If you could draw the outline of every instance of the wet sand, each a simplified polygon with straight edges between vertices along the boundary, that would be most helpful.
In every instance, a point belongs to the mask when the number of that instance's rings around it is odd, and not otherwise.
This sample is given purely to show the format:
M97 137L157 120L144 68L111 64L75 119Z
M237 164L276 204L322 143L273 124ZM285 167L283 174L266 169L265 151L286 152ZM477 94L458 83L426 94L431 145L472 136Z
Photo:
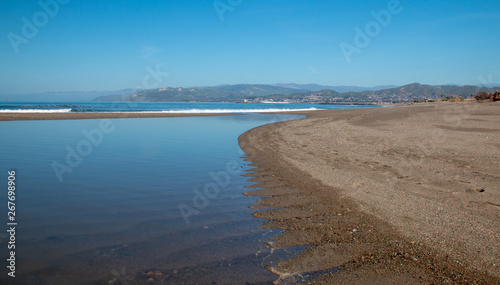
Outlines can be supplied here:
M342 270L321 276L314 284L500 284L500 103L455 103L441 102L388 108L320 111L305 113L309 118L262 126L248 131L240 137L240 145L257 168L247 174L255 184L247 195L264 196L254 208L267 210L256 212L254 216L268 220L263 227L283 229L286 233L268 242L273 248L307 244L311 245L308 249L291 259L269 269L281 275L280 285L297 279L299 273L342 266Z

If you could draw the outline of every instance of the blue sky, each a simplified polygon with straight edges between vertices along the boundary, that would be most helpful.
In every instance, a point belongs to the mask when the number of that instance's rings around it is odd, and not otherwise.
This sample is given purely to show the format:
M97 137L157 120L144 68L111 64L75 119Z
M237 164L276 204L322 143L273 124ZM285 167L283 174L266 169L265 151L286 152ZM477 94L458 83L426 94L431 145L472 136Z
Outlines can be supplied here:
M391 84L400 85L416 82L427 84L481 84L485 80L500 81L500 1L412 1L408 0L372 1L297 1L291 0L269 1L254 0L178 1L136 1L118 0L108 1L52 0L31 1L3 0L0 5L0 94L11 94L53 91L103 91L135 87L198 86L244 83L313 83L329 85L347 85L370 86ZM349 57L341 48L342 44L349 47ZM383 16L378 22L372 11ZM363 35L355 39L359 29Z

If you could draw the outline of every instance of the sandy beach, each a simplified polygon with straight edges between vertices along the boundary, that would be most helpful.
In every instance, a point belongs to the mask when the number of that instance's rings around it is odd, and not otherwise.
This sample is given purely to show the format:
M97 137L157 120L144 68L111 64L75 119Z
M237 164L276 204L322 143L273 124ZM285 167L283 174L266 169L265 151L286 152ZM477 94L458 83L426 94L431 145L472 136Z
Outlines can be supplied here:
M275 284L291 284L313 271L335 268L342 269L332 274L325 274L315 280L313 284L500 284L500 124L500 103L430 103L385 108L292 112L307 115L306 119L276 123L255 128L240 136L239 142L255 169L246 175L255 183L245 195L265 197L251 208L260 210L253 216L267 220L262 227L283 229L284 234L267 242L272 247L286 247L300 245L311 245L308 249L291 259L269 269L281 277ZM0 114L0 120L40 120L198 116L218 116L223 114L179 114L139 113L15 114Z
M297 274L341 266L341 271L318 278L314 284L500 284L500 138L500 103L453 103L441 102L385 108L319 111L306 113L307 119L284 122L258 127L247 132L240 137L240 145L257 168L248 175L255 184L246 195L264 196L254 208L264 210L255 213L255 217L267 219L263 227L284 229L284 234L268 242L273 248L307 244L312 245L299 255L270 269L281 276L282 284L296 280Z

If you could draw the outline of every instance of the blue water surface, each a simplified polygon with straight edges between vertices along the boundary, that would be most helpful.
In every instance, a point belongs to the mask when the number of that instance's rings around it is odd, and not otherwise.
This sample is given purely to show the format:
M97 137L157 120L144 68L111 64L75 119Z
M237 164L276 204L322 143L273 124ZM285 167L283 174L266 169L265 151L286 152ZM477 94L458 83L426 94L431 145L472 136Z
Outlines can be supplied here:
M241 175L248 168L237 140L239 135L256 126L277 121L301 118L297 115L269 115L238 115L211 117L24 121L0 122L0 181L7 191L7 171L16 170L17 276L14 284L87 284L91 283L118 284L120 278L128 278L131 284L147 283L148 272L155 272L155 282L173 283L188 282L207 284L214 282L229 284L272 282L276 277L264 268L265 261L271 254L263 242L279 232L258 228L262 221L252 217L248 206L255 203L256 199L242 195L248 182ZM3 261L9 256L5 245L1 250ZM7 196L5 192L0 201L5 206ZM7 274L2 266L2 279Z
M185 102L76 102L53 102L49 103L45 102L0 102L0 113L5 112L70 112L74 113L87 112L158 112L181 113L212 113L235 112L267 112L303 110L344 109L345 108L362 108L373 107L373 105L340 105L318 104L291 104L269 103L205 103L201 102L197 103Z

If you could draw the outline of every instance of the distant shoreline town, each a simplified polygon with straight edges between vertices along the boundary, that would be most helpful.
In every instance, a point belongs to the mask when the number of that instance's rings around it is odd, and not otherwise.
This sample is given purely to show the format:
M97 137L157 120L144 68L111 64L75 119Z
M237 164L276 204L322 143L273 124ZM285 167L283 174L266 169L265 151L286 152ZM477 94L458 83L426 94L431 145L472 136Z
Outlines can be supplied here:
M429 85L414 83L398 87L394 86L360 87L354 86L328 86L313 84L276 84L272 85L258 84L242 84L187 88L181 87L168 87L144 90L132 89L104 92L59 92L4 96L0 96L0 101L77 102L93 101L104 102L224 102L247 103L299 103L332 104L356 104L365 103L376 104L414 102L433 100L465 100L481 94L481 98L488 94L493 94L500 89L500 84L491 84L479 86L469 85L462 86L456 85Z

